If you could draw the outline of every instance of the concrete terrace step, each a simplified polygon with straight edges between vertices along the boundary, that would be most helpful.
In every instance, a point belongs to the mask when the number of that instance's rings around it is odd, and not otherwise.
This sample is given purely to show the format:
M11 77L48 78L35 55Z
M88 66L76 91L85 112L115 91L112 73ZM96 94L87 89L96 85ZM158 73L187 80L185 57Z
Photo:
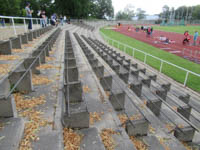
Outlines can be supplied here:
M157 119L154 117L154 119L152 120L152 118L148 114L149 117L146 117L151 120L150 122L152 123L154 126L156 121L155 120ZM158 124L156 126L158 126ZM119 81L119 78L118 81ZM123 88L126 89L126 88ZM176 141L175 144L177 141ZM127 90L126 90L127 91ZM145 114L146 114L146 113ZM151 118L151 119L150 118ZM154 119L155 119L155 120ZM154 121L153 120L154 120ZM183 148L183 147L182 147Z
M97 85L97 79L92 71L92 70L87 67L83 67L85 68L82 68L83 72L81 73L82 75L88 78L83 79L84 83L92 90L88 93L88 97L86 98L88 106L88 110L91 112L104 112L104 114L101 119L101 121L96 122L94 125L94 127L98 127L97 128L100 133L103 129L107 128L111 128L116 131L118 131L118 129L121 133L121 135L114 135L112 136L117 144L117 147L114 149L120 149L118 150L125 149L134 149L133 145L130 140L126 134L124 129L120 127L118 127L120 123L111 105L107 99L106 98L105 94L102 94L105 96L103 101L102 103L102 98L100 97L101 93L104 93L99 83ZM80 66L88 66L88 64L83 65L84 62L83 62L79 60L80 64L83 64ZM84 55L82 54L84 56L80 57L86 59ZM100 94L99 92L99 87L101 90ZM94 78L95 80L91 79ZM115 123L116 121L117 123L117 124ZM87 69L88 71L85 70Z
M21 139L23 135L24 127L24 122L22 118L8 118L2 119L1 117L0 121L0 125L2 125L2 128L0 128L0 148L3 150L17 150L20 143Z

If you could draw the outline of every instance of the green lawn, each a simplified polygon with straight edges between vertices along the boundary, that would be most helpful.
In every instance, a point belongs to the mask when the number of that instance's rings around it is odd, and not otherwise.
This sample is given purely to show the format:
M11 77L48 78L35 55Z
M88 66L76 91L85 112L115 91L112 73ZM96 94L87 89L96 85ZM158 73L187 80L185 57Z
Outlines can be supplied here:
M194 32L197 30L200 34L200 26L153 26L154 29L157 30L165 31L170 32L174 32L182 34L187 30L188 30L190 35L194 35Z
M116 40L135 48L143 51L167 61L187 69L196 73L200 74L200 65L187 60L172 54L164 51L160 49L147 44L124 35L121 34L112 30L102 29L99 30L109 37ZM164 63L162 72L175 80L179 82L184 83L184 81L186 74L185 72L177 68L176 68ZM200 92L200 77L197 77L189 74L187 85L189 87L199 92ZM147 63L148 64L158 70L159 70L160 66L160 61L156 60L149 56L146 61ZM134 56L138 59L143 61L144 60L144 56L142 53L136 52ZM125 52L130 55L132 50L130 49L126 49ZM119 47L121 51L122 50L124 49L123 45L120 45ZM116 47L117 47L117 43L112 44ZM111 44L111 41L108 42Z

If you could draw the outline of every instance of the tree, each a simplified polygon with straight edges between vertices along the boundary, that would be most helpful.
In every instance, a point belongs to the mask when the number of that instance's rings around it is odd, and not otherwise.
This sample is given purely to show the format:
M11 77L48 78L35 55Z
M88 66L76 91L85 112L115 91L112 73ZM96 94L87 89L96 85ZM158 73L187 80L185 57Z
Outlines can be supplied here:
M13 16L18 16L20 13L20 6L21 0L0 0L0 15Z
M198 5L194 7L192 11L192 17L195 21L196 20L200 19L200 5Z
M146 16L145 11L140 8L137 8L136 16L138 17L138 20L141 20L145 18Z
M134 10L134 6L130 4L128 4L124 9L124 11L119 11L116 15L116 19L119 20L132 20L132 19L135 15Z

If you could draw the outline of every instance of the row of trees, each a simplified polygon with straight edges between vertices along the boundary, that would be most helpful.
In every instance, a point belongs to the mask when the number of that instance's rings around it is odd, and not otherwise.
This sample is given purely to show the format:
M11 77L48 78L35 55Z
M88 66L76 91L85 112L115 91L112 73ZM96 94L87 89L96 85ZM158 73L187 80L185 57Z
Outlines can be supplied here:
M38 10L44 10L46 11L46 15L49 16L54 13L55 13L68 16L72 18L94 18L101 19L109 17L114 17L114 10L112 4L112 0L29 0L27 1L31 3L31 9L34 10L33 16L36 17L37 15ZM23 0L0 0L0 15L13 16L26 16L25 12L24 8L25 8L27 2Z
M121 11L117 12L116 17L117 20L131 20L134 18L132 17L137 17L138 20L144 19L146 15L145 13L146 13L145 11L140 8L137 8L135 13L134 8L134 6L129 4L129 5L126 6L123 11Z
M184 19L188 21L193 20L199 20L200 18L200 5L195 6L191 6L187 7L188 6L184 6L178 7L176 10L174 7L170 8L169 6L165 5L162 10L164 10L159 14L160 18L167 20L173 19L177 19L179 20Z

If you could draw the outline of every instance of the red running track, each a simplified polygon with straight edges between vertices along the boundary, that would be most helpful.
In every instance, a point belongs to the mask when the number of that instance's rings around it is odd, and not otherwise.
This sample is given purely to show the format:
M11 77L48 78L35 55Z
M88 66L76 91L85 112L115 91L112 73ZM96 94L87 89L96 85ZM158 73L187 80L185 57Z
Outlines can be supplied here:
M189 60L200 64L200 47L199 42L197 42L197 46L193 46L193 36L190 36L191 40L189 45L183 45L182 42L184 38L184 35L182 34L177 33L169 32L154 30L152 35L151 37L147 37L146 34L146 32L140 30L139 32L136 32L134 27L132 26L126 25L124 25L119 28L113 30L121 33L128 36L140 41L144 42L153 46L161 49L171 53ZM173 41L175 41L175 43L167 44L161 43L158 38L158 37L162 36L161 35L166 37ZM131 28L131 31L128 31L128 26ZM199 37L197 41L200 41L200 37Z

